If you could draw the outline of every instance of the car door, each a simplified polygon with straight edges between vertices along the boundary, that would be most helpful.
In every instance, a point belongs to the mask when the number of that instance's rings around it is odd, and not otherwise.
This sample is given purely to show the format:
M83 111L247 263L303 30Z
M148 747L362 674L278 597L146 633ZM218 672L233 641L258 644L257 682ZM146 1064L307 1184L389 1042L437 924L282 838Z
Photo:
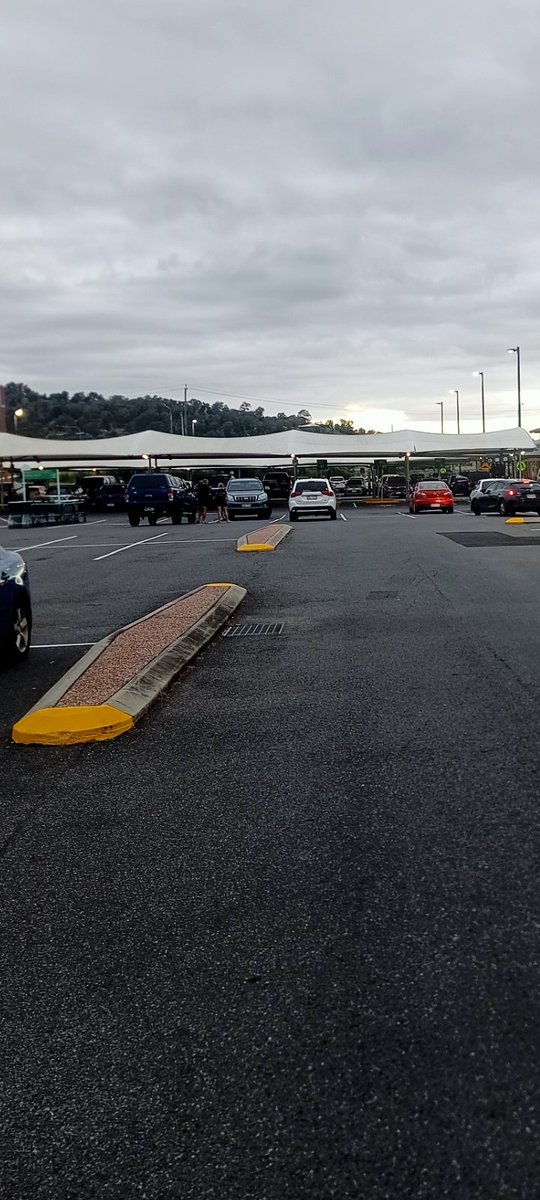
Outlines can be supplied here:
M479 505L482 511L496 511L498 506L499 500L500 484L495 482L488 485L485 489L483 493L479 498Z
M0 635L4 635L9 630L14 602L14 586L11 571L8 567L7 560L0 549Z

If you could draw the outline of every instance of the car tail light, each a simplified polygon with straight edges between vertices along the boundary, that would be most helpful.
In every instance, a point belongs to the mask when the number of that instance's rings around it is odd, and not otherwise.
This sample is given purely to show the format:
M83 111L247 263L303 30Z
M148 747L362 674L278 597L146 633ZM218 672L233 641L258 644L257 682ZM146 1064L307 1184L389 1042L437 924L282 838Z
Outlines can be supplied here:
M290 497L293 498L298 498L301 494L301 493L297 491L293 491L290 493Z
M334 492L333 491L328 489L324 489L322 492L322 495L329 496L333 496Z
M174 493L170 488L168 491L168 500L171 501L174 499Z
M506 494L508 496L512 496L516 495L516 493L514 489L507 489Z

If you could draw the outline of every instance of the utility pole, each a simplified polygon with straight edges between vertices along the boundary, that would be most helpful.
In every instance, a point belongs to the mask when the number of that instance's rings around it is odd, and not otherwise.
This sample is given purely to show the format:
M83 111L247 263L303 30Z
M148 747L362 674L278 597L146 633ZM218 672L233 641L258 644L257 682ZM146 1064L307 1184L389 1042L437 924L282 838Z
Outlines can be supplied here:
M182 413L182 420L181 424L182 428L182 435L186 435L187 415L187 401L188 385L184 385L184 397Z

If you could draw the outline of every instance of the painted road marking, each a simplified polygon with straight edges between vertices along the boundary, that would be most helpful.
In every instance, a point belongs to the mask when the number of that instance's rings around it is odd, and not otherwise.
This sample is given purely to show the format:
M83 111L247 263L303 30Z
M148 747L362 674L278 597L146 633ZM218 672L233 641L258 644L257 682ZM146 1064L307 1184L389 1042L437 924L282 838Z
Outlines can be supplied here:
M60 648L85 647L89 647L95 644L92 642L77 642L73 643L62 643L40 644L32 643L31 650L41 649Z
M338 514L340 515L341 520L346 521L347 521L347 519L343 514L343 513Z
M87 525L99 524L102 523L106 523L106 518L105 518L97 520L89 521L86 522Z
M416 519L416 515L411 514L399 512L396 514L402 517L406 517L410 519Z
M32 549L44 547L76 539L79 535L71 535L68 537L62 538L42 543L25 546L16 549L14 553L21 553Z
M99 561L115 555L138 546L143 545L167 536L167 532L156 536L151 538L145 539L130 543L101 556L96 557L93 561Z

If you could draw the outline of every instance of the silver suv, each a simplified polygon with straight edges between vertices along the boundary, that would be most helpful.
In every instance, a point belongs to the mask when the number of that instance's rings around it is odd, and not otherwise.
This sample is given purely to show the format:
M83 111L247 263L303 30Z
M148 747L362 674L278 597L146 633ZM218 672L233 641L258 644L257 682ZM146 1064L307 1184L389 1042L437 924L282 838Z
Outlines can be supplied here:
M229 518L233 519L238 515L240 516L254 514L260 517L267 519L271 516L272 510L270 499L263 487L262 482L257 478L229 480L226 490L227 499L226 504Z

